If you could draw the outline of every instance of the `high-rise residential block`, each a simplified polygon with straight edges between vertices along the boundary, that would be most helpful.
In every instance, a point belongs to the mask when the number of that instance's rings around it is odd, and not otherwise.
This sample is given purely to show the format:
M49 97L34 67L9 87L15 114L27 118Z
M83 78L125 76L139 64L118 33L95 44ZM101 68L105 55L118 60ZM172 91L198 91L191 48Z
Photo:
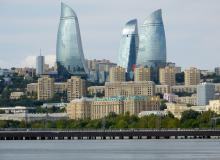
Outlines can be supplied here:
M116 67L114 67L110 68L109 79L110 82L124 82L126 79L126 73L125 68L118 66Z
M200 83L200 70L196 68L192 67L190 68L185 70L184 73L185 85L196 85Z
M69 101L79 98L86 96L86 81L84 79L80 79L82 78L78 76L72 76L71 78L67 80L67 97L68 101Z
M209 101L214 99L215 89L215 87L213 83L208 83L204 82L206 83L202 83L198 85L197 86L197 105L206 105L210 102Z
M135 68L134 71L134 81L151 81L151 69L150 68L138 67L140 68Z
M71 75L75 75L85 77L87 76L88 72L87 66L85 62L83 50L82 45L78 20L76 13L67 5L63 3L61 3L61 11L60 22L58 31L57 36L56 57L57 66L58 74L63 77L65 78L70 76Z
M167 66L164 68L160 68L159 71L159 80L160 84L165 85L169 85L171 86L176 85L176 76L175 78L176 72L176 68L174 67Z
M42 77L38 79L38 93L37 91L38 96L38 100L47 100L53 98L55 92L54 91L54 79L48 76L49 75L46 75L42 76Z

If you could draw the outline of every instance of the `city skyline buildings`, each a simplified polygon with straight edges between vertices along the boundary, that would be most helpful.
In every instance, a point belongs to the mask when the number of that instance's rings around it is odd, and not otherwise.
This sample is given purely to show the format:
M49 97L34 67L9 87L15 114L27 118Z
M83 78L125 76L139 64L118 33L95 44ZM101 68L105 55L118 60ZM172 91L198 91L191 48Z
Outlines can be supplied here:
M208 2L193 2L189 1L179 2L174 1L165 3L148 1L148 5L144 5L146 1L138 1L140 3L126 2L127 6L126 8L119 7L124 1L117 2L118 5L115 8L116 1L105 2L108 6L105 13L101 15L103 2L98 3L98 6L96 2L89 4L89 8L85 5L89 2L80 1L70 2L67 1L68 4L76 9L79 14L81 30L83 29L83 34L88 35L82 44L85 44L85 55L88 59L100 57L101 60L105 55L105 58L115 61L116 49L118 49L119 34L118 34L123 24L129 17L131 18L135 17L141 20L144 15L148 15L148 13L156 8L163 8L164 14L164 20L166 28L169 55L168 57L169 61L174 61L179 65L185 67L189 67L193 64L195 67L203 69L205 68L209 69L218 66L215 53L218 49L218 45L212 44L218 42L214 39L219 36L217 21L213 21L219 13L218 1ZM44 1L44 3L26 2L25 0L9 2L3 0L1 7L2 26L3 28L1 34L2 45L0 49L2 54L1 61L1 67L13 65L13 66L28 65L32 65L31 61L33 54L37 55L37 52L41 47L44 51L46 60L49 54L55 53L54 42L55 41L54 34L57 30L57 20L59 5L61 4L48 1ZM94 16L96 22L101 21L99 25L87 20ZM109 46L106 46L107 41L99 41L103 37L108 37ZM97 41L91 41L93 30ZM205 39L212 39L214 43L205 43ZM114 20L114 24L108 16L113 14ZM205 24L201 17L206 17L206 22ZM213 63L205 63L208 58ZM132 10L132 8L137 8L141 8L138 10ZM200 26L199 29L195 30L196 26ZM95 47L98 42L100 47ZM200 57L199 61L195 58L199 56ZM91 46L94 46L94 50L91 50ZM36 8L41 8L41 12ZM98 27L95 32L94 27ZM23 39L18 41L19 37ZM206 9L206 13L202 12ZM188 61L184 61L186 57ZM34 44L32 39L34 39ZM6 46L11 46L10 48Z
M64 77L66 78L71 76L72 75L76 75L84 77L88 74L88 71L87 66L85 62L82 44L78 19L76 14L73 9L69 6L62 2L61 3L61 12L60 21L57 34L56 56L57 70L59 75Z
M118 60L117 65L126 69L126 71L128 74L133 71L133 70L136 65L136 58L137 58L139 42L138 29L137 19L132 19L126 23L122 31L122 33L119 50L118 55ZM129 76L129 80L133 78Z
M163 10L159 9L150 14L145 20L143 24L141 25L140 30L139 46L137 60L137 66L147 67L152 68L152 79L156 81L158 81L159 74L158 73L160 67L165 67L166 65L166 39L164 27L162 17L162 11Z
M44 74L45 68L45 60L44 56L41 55L41 52L40 55L36 57L36 75L40 75Z
M166 64L166 39L164 27L162 17L162 11L163 10L159 9L149 14L151 15L147 17L144 22L140 27L140 39L138 52L137 65L139 65L145 67L150 67L165 66Z

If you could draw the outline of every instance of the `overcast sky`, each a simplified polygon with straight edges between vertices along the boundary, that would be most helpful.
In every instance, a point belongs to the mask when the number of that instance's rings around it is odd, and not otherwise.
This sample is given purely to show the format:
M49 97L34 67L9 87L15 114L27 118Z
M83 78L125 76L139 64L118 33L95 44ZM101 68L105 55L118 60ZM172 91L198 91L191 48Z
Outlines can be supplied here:
M110 59L116 63L119 46L121 31L125 23L131 19L137 18L139 26L143 23L144 19L152 12L157 9L161 8L165 27L167 46L167 53L168 61L171 61L184 68L192 66L204 69L211 69L216 66L220 66L220 0L107 0L65 0L64 2L74 9L78 16L85 57L89 59ZM0 67L25 66L29 66L34 65L34 57L39 54L41 48L42 54L46 56L47 63L53 63L56 51L56 37L58 28L60 12L60 0L0 0Z

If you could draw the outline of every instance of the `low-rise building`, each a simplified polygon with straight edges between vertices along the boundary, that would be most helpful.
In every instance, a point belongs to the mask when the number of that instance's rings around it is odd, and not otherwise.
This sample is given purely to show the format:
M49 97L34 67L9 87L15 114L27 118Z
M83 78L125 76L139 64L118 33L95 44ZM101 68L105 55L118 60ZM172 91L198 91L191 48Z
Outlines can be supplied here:
M11 92L10 97L10 99L14 100L19 99L23 96L24 96L24 92Z
M192 93L196 93L197 89L197 85L177 85L175 86L171 86L171 91L172 93L183 92Z
M87 88L88 93L91 95L103 94L104 96L105 90L105 86L91 86Z
M187 104L171 103L166 103L167 107L166 111L169 112L171 112L174 116L176 118L181 119L182 113L185 111L189 110L193 110L198 112L202 112L207 111L207 107L205 106L194 106L188 107Z
M220 100L210 100L209 103L209 105L207 105L207 110L210 110L218 114L220 114Z
M164 93L163 98L164 99L168 101L169 102L177 102L178 98L178 96L172 93Z
M178 97L178 98L176 102L179 103L187 104L192 105L197 105L197 95L195 94L190 95L192 96Z
M27 93L34 94L32 93L37 93L38 91L38 83L29 83L31 84L27 84Z
M171 93L170 88L170 86L168 85L155 85L155 92L156 94L161 93L159 94Z
M91 98L87 98L83 97L84 98L76 99L72 100L67 106L66 110L69 118L72 119L84 119L91 118L91 104L93 100Z
M65 108L67 105L67 103L45 103L40 107L44 108L48 108L46 109L50 108L54 108L52 107L63 109L61 108Z
M176 118L180 119L182 115L183 112L189 110L189 106L188 108L186 104L182 104L170 103L166 103L167 107L166 111L169 112L171 112L174 116Z
M44 113L39 113L35 114L31 113L18 113L14 114L0 114L0 120L5 120L22 121L29 122L36 121L40 121L44 120L51 121L63 120L68 119L68 117L66 113L48 113L50 114Z
M155 110L157 111L143 111L138 114L138 117L142 117L147 116L154 115L162 117L167 115L167 112L165 111L161 111Z
M34 107L30 107L20 106L17 106L13 107L0 107L1 112L2 111L4 111L5 114L11 114L22 113L26 113L34 111L36 109Z
M109 115L109 113L113 112L117 114L123 114L127 112L128 112L132 115L137 115L142 111L160 110L160 98L158 97L138 96L130 96L128 97L120 96L118 97L113 97L93 98L94 99L85 98L77 99L70 102L67 107L67 113L71 119L83 119L88 118L95 119L99 119Z

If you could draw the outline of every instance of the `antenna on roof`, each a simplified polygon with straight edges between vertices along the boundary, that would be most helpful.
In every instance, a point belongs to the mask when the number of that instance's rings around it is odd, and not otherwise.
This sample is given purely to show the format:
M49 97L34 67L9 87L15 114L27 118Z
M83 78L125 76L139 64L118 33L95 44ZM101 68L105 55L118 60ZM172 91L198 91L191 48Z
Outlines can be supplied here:
M41 55L41 47L40 49L40 57Z

